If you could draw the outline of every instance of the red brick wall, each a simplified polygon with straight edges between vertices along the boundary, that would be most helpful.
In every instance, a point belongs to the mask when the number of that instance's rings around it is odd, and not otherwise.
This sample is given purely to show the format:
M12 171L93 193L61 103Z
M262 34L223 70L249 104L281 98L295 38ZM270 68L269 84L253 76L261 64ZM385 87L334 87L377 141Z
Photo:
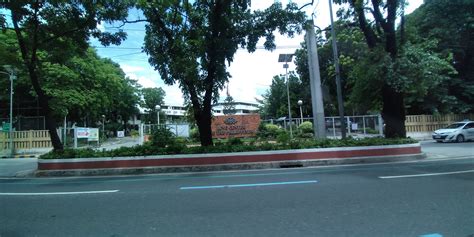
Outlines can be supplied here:
M212 121L212 132L213 138L218 138L241 137L251 137L256 136L257 131L260 123L260 118L259 114L250 114L246 115L233 115L215 116Z

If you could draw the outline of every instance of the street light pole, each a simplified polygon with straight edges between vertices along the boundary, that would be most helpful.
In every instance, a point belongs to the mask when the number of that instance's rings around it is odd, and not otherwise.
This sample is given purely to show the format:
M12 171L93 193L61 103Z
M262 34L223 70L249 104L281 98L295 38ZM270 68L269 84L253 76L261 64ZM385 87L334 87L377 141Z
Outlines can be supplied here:
M106 135L105 132L105 117L107 116L103 115L101 116L102 118L102 127L103 139L105 140Z
M10 84L10 109L9 114L10 112L9 125L9 142L11 157L15 156L14 155L13 138L13 128L12 124L13 120L13 93L14 95L13 88L13 80L17 78L16 77L13 67L9 65L4 65L5 70L7 70L7 72L4 72L0 71L0 73L5 74L9 76Z
M156 105L155 108L157 111L157 124L160 125L159 110L160 112L161 106L160 105Z
M303 123L303 119L302 108L303 101L302 100L298 100L297 104L299 105L300 111L301 123Z
M291 140L293 138L292 127L292 121L291 108L290 103L289 86L288 68L289 67L288 63L285 63L284 66L286 73L285 75L287 84L287 96L288 110L289 122L290 132L290 136Z
M293 54L281 54L280 53L278 62L282 62L286 63L282 66L285 68L285 73L287 90L287 94L288 110L289 123L290 131L290 136L291 140L293 138L292 127L292 123L291 108L290 103L289 86L288 67L289 67L288 62L291 62L292 60Z

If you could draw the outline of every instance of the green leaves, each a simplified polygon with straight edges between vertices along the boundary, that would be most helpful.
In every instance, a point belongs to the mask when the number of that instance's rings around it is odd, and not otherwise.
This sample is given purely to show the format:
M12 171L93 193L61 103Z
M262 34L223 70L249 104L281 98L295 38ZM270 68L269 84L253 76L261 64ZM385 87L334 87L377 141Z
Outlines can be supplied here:
M292 35L301 31L304 18L304 13L298 11L296 5L290 3L285 10L278 2L264 11L250 12L250 0L209 1L197 0L192 2L175 0L171 1L139 2L138 6L143 12L149 23L146 27L146 31L144 51L149 55L149 62L159 73L166 84L178 83L186 100L193 106L192 111L200 131L201 144L206 145L212 144L211 125L211 103L218 101L220 91L231 76L227 71L227 67L233 60L234 55L239 47L244 47L253 52L259 39L265 37L265 48L270 50L275 48L274 39L274 31L278 30L282 33Z

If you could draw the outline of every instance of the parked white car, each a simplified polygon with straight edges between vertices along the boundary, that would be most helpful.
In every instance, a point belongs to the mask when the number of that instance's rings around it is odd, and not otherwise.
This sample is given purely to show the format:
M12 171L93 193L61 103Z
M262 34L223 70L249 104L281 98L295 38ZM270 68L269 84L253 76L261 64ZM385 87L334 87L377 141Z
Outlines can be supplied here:
M434 131L432 135L433 139L437 141L438 142L453 142L451 141L459 142L463 142L469 140L474 140L474 121L464 121L460 122L457 122L450 125L445 128Z

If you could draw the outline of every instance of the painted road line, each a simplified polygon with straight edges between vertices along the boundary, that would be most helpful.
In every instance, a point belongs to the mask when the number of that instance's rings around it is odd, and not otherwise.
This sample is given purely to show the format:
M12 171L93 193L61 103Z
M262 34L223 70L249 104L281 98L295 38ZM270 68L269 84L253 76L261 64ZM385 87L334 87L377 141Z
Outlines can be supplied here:
M232 188L251 187L265 186L284 185L301 184L316 183L319 181L315 180L308 180L306 181L302 181L282 182L262 183L246 184L226 185L205 186L197 186L185 187L181 187L180 190L185 190L204 189L209 189L228 188Z
M433 234L420 235L419 237L443 237L443 235L437 233L433 233Z
M101 191L89 191L69 192L57 192L37 193L0 193L0 196L28 196L47 195L70 195L89 194L95 194L110 193L114 193L120 191L118 190L105 190Z
M469 173L473 173L474 171L474 170L466 170L464 171L445 172L439 173L432 173L420 174L408 175L390 176L379 176L379 178L384 179L404 178L416 177L435 176L447 175L456 174Z

